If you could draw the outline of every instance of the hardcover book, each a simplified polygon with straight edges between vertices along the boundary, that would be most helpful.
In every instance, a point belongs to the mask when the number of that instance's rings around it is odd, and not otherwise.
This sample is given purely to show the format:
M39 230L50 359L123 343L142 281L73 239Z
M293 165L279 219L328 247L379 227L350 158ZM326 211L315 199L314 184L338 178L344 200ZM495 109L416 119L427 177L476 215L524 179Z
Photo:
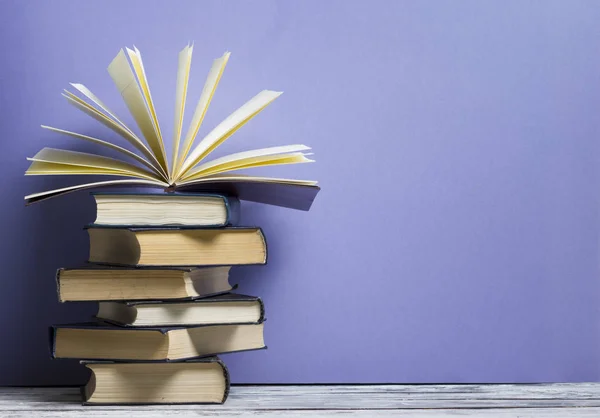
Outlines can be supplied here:
M267 246L265 238L260 228L251 228L235 227L220 229L143 228L113 228L96 227L92 225L87 228L90 241L90 251L89 262L95 263L128 266L192 266L267 264Z
M91 370L91 375L87 384L81 390L84 405L103 405L112 404L116 405L139 404L183 404L187 403L202 404L222 404L227 399L230 387L229 373L224 363L217 357L208 357L200 359L180 362L146 363L142 362L130 363L123 363L107 361L82 361L81 363Z
M185 134L183 126L193 50L193 45L188 45L179 54L175 94L173 143L170 158L167 154L164 138L152 97L141 54L137 48L121 50L108 66L108 72L138 127L141 135L130 128L96 95L81 83L70 83L76 93L64 89L63 97L71 104L117 134L132 147L133 151L103 139L66 130L43 125L45 129L116 152L123 158L112 158L95 154L46 147L27 160L32 161L25 175L91 175L116 176L122 179L93 182L31 194L24 198L28 204L80 190L116 187L151 187L169 191L221 191L234 194L242 199L304 210L309 209L319 189L315 181L287 179L238 174L236 171L262 167L313 162L308 156L310 148L301 144L271 147L235 153L208 161L206 160L217 148L282 94L276 91L263 90L232 113L200 140L196 138L230 56L229 51L213 62Z
M214 227L235 226L239 222L240 212L240 201L235 197L220 194L172 193L120 193L96 192L92 194L96 202L96 219L93 226L142 226L149 227L154 226L169 227Z
M138 268L134 269L108 266L91 266L86 268L58 269L56 274L58 298L60 302L75 301L118 301L188 299L194 299L224 293L232 290L229 280L230 266L197 268L168 267L158 268Z
M100 302L96 317L101 320L123 326L140 327L210 325L223 324L257 324L264 321L264 305L259 297L229 293L227 294L200 299L191 302L167 301L123 302Z
M76 324L56 325L51 328L51 349L53 358L67 358L101 360L140 361L165 361L182 360L213 355L266 348L263 333L263 323L238 325L213 325L179 328L131 328L116 326L99 322L89 322Z

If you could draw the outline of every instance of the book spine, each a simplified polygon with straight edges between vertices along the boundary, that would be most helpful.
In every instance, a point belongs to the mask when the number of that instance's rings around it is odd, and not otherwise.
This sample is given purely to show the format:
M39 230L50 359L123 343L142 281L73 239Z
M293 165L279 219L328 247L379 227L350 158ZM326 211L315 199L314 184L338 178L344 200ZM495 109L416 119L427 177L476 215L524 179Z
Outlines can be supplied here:
M56 330L54 326L50 326L49 329L49 343L50 357L55 360L56 338Z
M98 209L99 203L95 193L94 192L90 192L90 194L94 200L94 205L96 216L93 223L91 224L96 224L98 219Z
M80 390L81 404L83 406L88 406L87 399L85 391L85 385L81 385L79 389Z
M230 225L231 226L235 226L239 225L241 218L241 206L240 201L237 197L233 197L224 197L224 200L227 214L227 218L224 226Z
M257 323L261 323L265 321L265 309L264 302L262 301L263 300L259 298L257 299L260 307L260 314L259 319Z
M57 297L60 303L62 303L64 302L61 296L60 289L60 278L61 274L64 269L60 268L58 269L57 270L55 275L56 287Z
M264 263L262 264L266 265L268 262L268 243L265 235L262 229L263 228L257 227L258 232L260 235L264 245L265 253Z
M93 369L88 367L82 362L79 363L87 367L90 372L90 376L87 383L81 386L80 387L80 393L82 401L82 405L87 405L87 402L92 393L95 391L96 385L96 375ZM86 390L89 386L91 390Z
M228 369L223 361L219 358L217 358L216 361L222 368L225 381L225 388L222 401L221 400L221 404L225 403L229 395L230 391L230 377Z

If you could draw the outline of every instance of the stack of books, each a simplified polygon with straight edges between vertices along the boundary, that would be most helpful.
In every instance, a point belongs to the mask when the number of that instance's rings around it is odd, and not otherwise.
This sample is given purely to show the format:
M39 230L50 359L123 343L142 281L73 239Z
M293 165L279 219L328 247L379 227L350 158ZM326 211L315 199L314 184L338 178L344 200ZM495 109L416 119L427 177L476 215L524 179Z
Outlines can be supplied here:
M233 293L229 278L230 267L237 265L266 264L268 247L260 228L238 227L240 204L236 197L213 194L145 194L95 193L97 217L94 223L86 227L90 242L90 267L58 269L57 284L59 301L99 301L96 321L52 326L52 357L81 359L93 374L82 391L84 403L95 404L184 403L224 403L229 390L228 370L217 354L266 348L263 336L264 306L261 298Z
M133 131L94 93L83 84L71 83L74 91L64 90L63 97L72 105L118 135L128 148L106 140L64 129L42 125L44 129L112 151L114 157L63 149L44 148L28 159L31 163L25 175L113 176L119 179L80 183L26 195L25 202L29 205L82 190L120 188L155 188L161 192L153 194L119 193L95 193L98 217L87 229L90 247L89 267L60 269L57 274L59 301L99 301L96 321L52 327L52 351L54 358L79 358L92 372L90 380L83 390L84 402L92 404L185 403L223 403L228 395L229 379L227 370L216 354L264 348L263 332L264 308L260 298L230 293L229 272L232 265L265 264L267 259L266 241L260 228L239 227L239 199L308 211L320 189L316 181L238 174L242 170L313 162L309 147L299 144L248 150L208 160L212 153L281 95L279 91L263 90L234 111L200 140L197 135L230 57L229 51L213 61L185 134L183 126L194 45L188 45L179 52L176 79L172 152L168 155L140 52L137 48L121 50L106 68L140 132Z

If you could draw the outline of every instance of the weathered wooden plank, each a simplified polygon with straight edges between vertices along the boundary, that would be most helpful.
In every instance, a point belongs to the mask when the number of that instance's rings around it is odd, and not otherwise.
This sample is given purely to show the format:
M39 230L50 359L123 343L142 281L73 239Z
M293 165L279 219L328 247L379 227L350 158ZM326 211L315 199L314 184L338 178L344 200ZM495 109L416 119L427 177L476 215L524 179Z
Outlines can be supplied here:
M77 388L0 388L0 411L15 413L27 411L47 412L60 410L64 413L82 411L90 412L105 411L117 414L132 411L143 413L158 411L183 414L192 411L201 411L206 414L213 413L230 413L278 411L304 410L313 412L330 410L336 413L358 409L372 409L383 413L387 410L434 409L453 409L466 410L470 409L531 408L600 408L600 384L584 384L580 385L484 385L452 386L448 385L424 386L393 385L387 386L263 386L233 387L229 399L225 405L206 406L186 405L127 407L123 406L99 407L81 407Z
M206 410L198 407L194 410L150 410L110 411L94 408L89 408L84 411L78 410L63 411L57 410L45 411L35 411L35 416L29 411L22 411L12 412L8 415L2 414L1 417L22 418L34 416L40 418L78 418L82 416L89 417L129 418L194 417L213 417L218 418L227 417L250 418L330 418L390 418L395 417L406 418L410 417L421 418L558 418L596 418L600 416L600 408L517 409L460 410L447 409L437 410L338 410L316 411L312 410L298 411L232 411Z
M442 399L499 399L512 398L517 399L524 398L547 399L600 399L600 384L594 383L587 383L583 384L557 384L535 385L396 385L366 386L359 385L349 386L293 386L234 386L231 392L241 396L274 395L296 393L301 393L307 395L329 395L351 396L355 394L382 396L386 394L397 396L409 396L413 398ZM15 396L25 396L32 391L40 394L51 393L53 397L62 390L72 393L78 393L76 389L70 388L0 388L0 404L5 399L11 400Z
M357 385L295 386L291 385L281 386L247 386L235 387L245 394L250 395L263 394L280 390L287 392L295 388L305 394L312 394L333 393L342 395L363 394L381 394L388 393L396 395L409 395L413 397L421 396L430 399L458 399L465 397L472 399L526 398L548 399L600 399L600 383L583 383L581 384L539 384L517 385L510 384L496 385Z
M284 385L248 386L232 386L232 393L253 396L259 394L301 392L305 394L319 394L328 393L344 395L376 393L374 394L406 394L411 396L422 395L437 399L466 397L470 398L487 399L512 397L566 399L580 398L591 399L600 398L600 383L583 383L579 384L535 384L515 385L511 384L493 385L358 385ZM69 393L77 393L77 388L60 388L44 387L34 388L6 387L0 389L0 400L6 397L11 398L20 392L24 394L34 392L42 394L47 392L54 394L63 390Z

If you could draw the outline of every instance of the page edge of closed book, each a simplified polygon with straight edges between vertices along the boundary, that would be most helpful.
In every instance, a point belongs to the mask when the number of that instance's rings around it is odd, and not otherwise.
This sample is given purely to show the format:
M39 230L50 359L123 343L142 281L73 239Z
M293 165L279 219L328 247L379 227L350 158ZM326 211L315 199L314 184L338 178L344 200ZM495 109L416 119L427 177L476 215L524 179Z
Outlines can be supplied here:
M221 368L224 379L224 390L222 400L219 402L163 402L141 403L132 403L122 402L114 403L92 402L87 401L91 398L86 397L85 390L91 378L95 379L96 377L94 371L88 364L114 364L119 363L118 361L108 360L80 360L79 363L90 370L90 379L84 384L80 386L81 405L86 406L110 406L143 405L210 405L212 404L217 405L225 403L229 395L231 386L230 375L228 368L219 356L212 356L210 357L203 357L184 361L182 362L197 363L217 363ZM138 362L143 364L146 362ZM153 364L157 362L150 362ZM163 363L167 362L159 362Z
M123 191L110 192L108 191L90 191L88 195L92 196L98 206L98 200L94 197L99 196L172 196L188 198L205 197L222 199L226 214L225 219L222 223L189 225L168 224L156 225L149 225L149 227L157 227L165 226L174 227L181 226L189 229L198 228L217 228L238 225L240 218L241 205L238 197L227 193L186 193L176 192L168 193L134 192L134 193ZM105 224L94 222L91 224L103 227L126 227L133 226L133 224Z
M200 230L215 230L215 228L207 228L203 226L193 226L189 227L186 225L159 225L155 226L147 225L126 225L122 227L118 227L113 225L100 225L93 223L89 223L83 226L83 230L94 229L125 229L133 232L158 231L189 230L189 229ZM264 236L264 234L261 227L245 225L236 225L234 226L227 226L217 229L222 231L235 230L243 230L259 232ZM226 266L227 264L222 265Z
M194 303L223 303L246 302L254 302L260 300L261 298L257 296L236 293L231 291L221 292L212 294L209 296L198 298L199 297L191 298L187 298L181 302L176 299L148 300L125 301L117 302L130 305L150 305L148 304L166 305L184 303L189 300ZM224 297L229 296L229 295L234 296L228 299ZM237 289L237 285L231 287Z
M264 303L260 297L233 293L230 291L226 291L196 298L177 299L147 300L98 300L97 303L115 303L123 305L127 307L136 309L137 306L154 305L192 304L196 303L201 304L247 302L256 302L259 306L259 317L257 321L245 322L224 322L205 324L167 324L160 325L161 327L182 329L182 327L189 328L198 328L207 326L230 325L260 325L266 320ZM98 315L101 309L99 305L98 312L94 317L96 320L120 327L129 328L155 328L158 326L152 325L137 325L124 323L117 321L100 317ZM218 299L217 298L228 295L234 295L237 297Z
M67 300L63 303L76 302L115 302L122 303L126 302L139 304L142 303L155 303L159 301L163 301L171 303L179 303L192 302L228 293L233 290L237 289L238 285L236 284L229 289L204 295L198 296L189 296L178 298L163 299L159 300L155 299L132 299L130 298L121 300L119 299L96 299L92 301L88 300ZM133 267L144 271L145 267ZM106 320L98 318L98 321L104 321ZM161 267L159 266L150 266L153 267Z

